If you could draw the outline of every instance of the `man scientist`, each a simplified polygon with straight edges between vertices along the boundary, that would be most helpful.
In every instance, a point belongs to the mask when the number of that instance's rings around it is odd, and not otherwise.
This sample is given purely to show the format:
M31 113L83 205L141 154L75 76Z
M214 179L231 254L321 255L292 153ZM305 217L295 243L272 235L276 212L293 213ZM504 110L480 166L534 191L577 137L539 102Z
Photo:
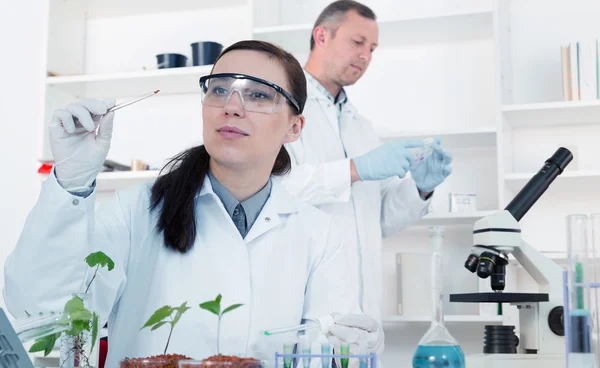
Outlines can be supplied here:
M452 157L440 147L438 139L433 145L433 154L423 161L415 162L409 149L422 146L423 142L405 141L383 144L369 120L359 114L350 101L343 87L355 84L367 70L378 41L378 27L375 13L363 4L350 0L341 0L332 3L325 8L315 22L310 42L310 53L304 68L307 79L308 93L304 114L306 123L299 140L285 145L292 158L293 168L288 176L283 179L284 185L292 194L332 215L340 228L344 229L348 248L356 250L352 266L357 272L349 272L349 276L358 275L359 298L363 312L381 322L382 287L381 252L382 238L398 232L414 223L427 213L427 208L433 192L450 174Z

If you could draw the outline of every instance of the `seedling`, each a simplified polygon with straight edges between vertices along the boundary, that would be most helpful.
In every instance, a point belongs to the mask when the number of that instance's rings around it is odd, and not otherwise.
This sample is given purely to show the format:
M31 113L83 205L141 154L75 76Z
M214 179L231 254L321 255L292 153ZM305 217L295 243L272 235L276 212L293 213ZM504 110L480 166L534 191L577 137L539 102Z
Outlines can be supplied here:
M217 354L220 355L219 343L220 333L220 328L221 320L224 314L232 311L238 308L244 304L234 304L228 307L221 311L221 301L222 297L220 293L214 301L208 301L203 303L199 305L199 307L212 313L218 316L217 344Z
M152 326L151 331L153 331L168 323L170 326L170 330L164 352L165 355L175 326L185 312L191 308L186 306L187 302L186 300L180 307L173 307L166 305L156 310L141 329ZM170 321L165 319L170 318ZM173 312L175 314L173 317Z
M91 333L92 340L90 350L91 355L98 335L98 314L85 308L83 300L79 296L75 296L66 302L63 312L63 316L59 322L68 326L70 318L71 324L71 329L64 332L66 334L75 337L73 349L77 362L82 360L86 360L86 365L88 359L80 344L81 333L87 331ZM114 261L104 253L100 251L90 254L85 258L85 262L91 267L95 267L94 274L91 280L87 285L84 293L87 294L100 268L105 266L110 272L114 267ZM36 340L29 350L29 352L33 352L44 351L44 356L50 354L56 342L60 337L62 333L61 332L43 337Z

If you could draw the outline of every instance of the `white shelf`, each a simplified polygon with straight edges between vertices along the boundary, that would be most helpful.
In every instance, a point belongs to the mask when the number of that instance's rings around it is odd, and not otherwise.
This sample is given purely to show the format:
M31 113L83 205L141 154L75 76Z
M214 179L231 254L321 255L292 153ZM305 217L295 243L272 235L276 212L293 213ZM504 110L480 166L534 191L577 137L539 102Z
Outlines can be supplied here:
M160 88L160 95L186 93L200 93L199 78L210 73L212 65L201 66L163 69L117 73L82 75L59 76L47 77L46 81L47 85L61 90L77 98L104 98L142 95Z
M503 321L502 316L469 315L444 315L444 322L451 323L459 322L462 323L468 322L479 323L500 323ZM412 316L397 315L393 316L387 316L382 319L383 324L413 323L431 323L433 317L429 316Z
M478 211L474 212L467 212L445 213L434 213L426 215L422 219L417 222L416 226L448 225L472 225L473 223L481 218L497 212L498 211Z
M496 140L497 136L495 127L485 127L481 128L464 129L460 130L411 132L396 133L388 129L382 128L376 129L379 135L384 142L391 142L399 140L422 140L426 138L432 138L437 137L441 138L442 147L449 150L456 149L481 148L492 147L496 145Z
M130 16L158 13L191 11L206 8L223 7L241 5L245 5L249 2L246 0L221 0L217 1L211 0L172 0L168 1L156 0L129 0L125 1L121 0L69 0L72 1L85 1L87 5L87 19L115 17Z
M502 110L508 124L516 128L567 125L587 124L600 123L600 100L594 100L590 101L572 101L515 105L510 105L504 106Z
M580 171L565 171L555 179L553 183L549 186L548 191L571 192L597 192L600 187L600 171L590 170L582 170ZM508 188L515 193L522 189L523 187L536 173L512 173L505 175L505 182Z
M96 187L96 191L112 191L122 189L140 184L153 182L158 176L159 170L148 170L146 171L128 171L106 172L102 172L97 176ZM48 175L40 175L42 180L46 179Z
M468 39L493 38L493 11L476 11L438 15L427 17L408 18L387 20L383 19L378 21L379 27L380 45L388 46L393 45L421 44L431 42L439 42ZM313 24L300 24L296 25L287 25L271 27L260 27L253 30L254 38L275 43L291 51L301 51L308 52L310 39Z

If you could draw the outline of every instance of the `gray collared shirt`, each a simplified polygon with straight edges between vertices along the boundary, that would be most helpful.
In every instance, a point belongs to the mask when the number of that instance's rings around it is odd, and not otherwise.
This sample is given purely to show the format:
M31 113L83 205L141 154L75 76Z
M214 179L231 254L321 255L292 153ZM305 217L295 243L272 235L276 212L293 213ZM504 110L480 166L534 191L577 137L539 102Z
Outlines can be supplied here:
M266 185L258 192L244 201L240 202L215 178L213 174L209 171L208 175L210 179L213 190L220 199L224 206L227 212L235 223L239 212L238 205L241 205L245 219L245 229L237 227L243 239L258 217L261 211L270 195L272 184L270 177Z
M327 97L336 108L338 117L338 121L339 121L342 109L344 105L348 100L347 95L344 89L342 88L336 97L332 96L330 92L313 76L306 70L305 74L307 81L316 87L321 93Z

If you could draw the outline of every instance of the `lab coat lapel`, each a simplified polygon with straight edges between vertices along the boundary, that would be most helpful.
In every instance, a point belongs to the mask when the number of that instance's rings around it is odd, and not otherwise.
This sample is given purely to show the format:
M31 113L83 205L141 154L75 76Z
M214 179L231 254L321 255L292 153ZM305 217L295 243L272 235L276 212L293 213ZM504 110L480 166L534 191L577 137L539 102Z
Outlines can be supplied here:
M272 178L273 185L272 187L270 196L254 224L244 239L247 244L272 229L278 226L281 222L280 216L295 212L297 212L298 208L297 202L292 195L287 192L277 178Z

